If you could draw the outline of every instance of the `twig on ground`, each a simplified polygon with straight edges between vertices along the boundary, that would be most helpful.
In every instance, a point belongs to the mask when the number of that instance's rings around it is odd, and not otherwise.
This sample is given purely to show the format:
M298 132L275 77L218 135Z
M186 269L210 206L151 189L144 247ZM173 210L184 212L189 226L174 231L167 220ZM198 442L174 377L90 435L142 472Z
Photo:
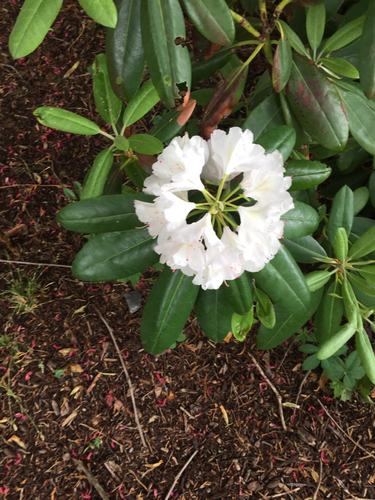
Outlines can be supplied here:
M20 73L18 71L15 67L8 64L2 63L0 63L1 66L7 67L12 69L21 79L22 80L24 80Z
M168 499L173 491L173 490L179 479L185 470L196 455L197 454L199 450L196 450L190 457L186 463L182 468L180 471L176 476L172 485L165 498L165 500L169 500Z
M321 485L323 473L323 462L324 461L320 460L320 465L319 480L315 491L313 496L313 500L317 500L318 493Z
M355 445L367 454L367 456L370 456L375 459L375 455L367 450L361 445L357 442L336 422L327 409L322 403L319 399L317 399L322 408L324 409L328 416L346 437Z
M144 448L147 448L147 446L143 433L138 417L138 414L135 400L134 393L131 380L120 350L111 328L99 310L95 306L95 309L100 318L103 322L107 328L110 334L115 347L122 365L129 388L131 396L133 407L136 424L141 438L142 443Z
M279 367L278 365L278 370L280 370L286 358L289 353L290 350L293 346L294 345L294 341L292 341L289 346L281 361Z
M39 266L56 267L67 268L71 269L72 266L68 265L63 265L48 263L40 263L28 262L20 261L6 260L0 259L0 263L7 263L11 264L28 265Z
M304 384L308 377L311 372L311 370L308 370L300 385L296 399L295 403L297 406Z
M100 496L103 500L109 500L109 498L102 487L98 482L92 473L86 467L80 460L77 460L73 459L74 462L78 470L83 472L86 476L91 485L96 489Z
M279 393L275 387L271 382L264 372L255 358L251 353L249 353L251 358L256 366L275 394L278 402L279 409L282 426L285 432L287 429L285 422L283 410L282 405L282 399Z
M345 492L354 500L367 500L364 498L358 497L354 495L346 488L344 483L343 482L343 481L336 477L334 477L334 478Z
M275 498L283 496L285 496L285 494L289 493L289 492L283 492L284 493L280 493L270 496L268 496L262 497L262 500L266 500ZM290 492L291 493L293 493L298 491L302 488L298 487L292 490Z

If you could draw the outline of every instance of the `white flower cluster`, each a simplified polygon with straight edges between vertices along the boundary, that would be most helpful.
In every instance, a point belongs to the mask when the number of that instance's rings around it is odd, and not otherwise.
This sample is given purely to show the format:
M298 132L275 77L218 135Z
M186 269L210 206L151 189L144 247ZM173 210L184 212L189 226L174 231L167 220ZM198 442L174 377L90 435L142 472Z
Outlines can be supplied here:
M144 192L156 196L152 204L135 200L136 214L142 222L147 223L149 232L154 237L158 237L158 243L154 250L160 255L160 263L166 263L171 269L179 269L188 276L195 276L193 282L205 289L218 289L225 280L232 280L238 277L245 271L256 272L262 269L278 252L285 222L280 221L280 216L295 206L287 190L291 184L291 177L284 177L283 156L276 150L271 154L265 154L264 148L253 143L253 134L247 129L244 133L238 126L230 129L228 134L221 130L215 130L208 142L197 136L176 138L162 151L153 167L153 174L145 180ZM243 202L249 197L257 203L238 206L229 203L228 195L221 196L221 189L229 187L230 181L243 173L241 183ZM196 204L188 199L188 193L200 191L213 203ZM219 186L217 198L207 190L202 180ZM193 210L198 214L202 211L202 217L195 222L187 223L187 217ZM215 217L220 217L220 230L217 234L214 228ZM230 214L238 210L240 224L236 224Z

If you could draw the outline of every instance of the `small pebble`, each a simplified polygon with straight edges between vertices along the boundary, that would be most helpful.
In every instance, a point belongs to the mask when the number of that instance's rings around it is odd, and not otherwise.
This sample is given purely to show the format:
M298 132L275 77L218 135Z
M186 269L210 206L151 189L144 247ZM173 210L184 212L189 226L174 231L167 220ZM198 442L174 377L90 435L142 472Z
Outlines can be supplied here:
M125 299L129 309L129 313L132 314L138 311L142 306L142 293L138 291L131 291L125 294Z

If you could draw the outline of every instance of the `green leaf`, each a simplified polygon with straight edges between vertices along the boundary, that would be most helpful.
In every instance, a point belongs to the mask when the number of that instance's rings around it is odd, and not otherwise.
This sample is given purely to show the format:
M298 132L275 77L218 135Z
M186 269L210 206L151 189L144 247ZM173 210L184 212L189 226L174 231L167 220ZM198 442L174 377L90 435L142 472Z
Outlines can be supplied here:
M226 295L228 301L236 313L240 315L244 315L250 311L253 307L252 287L250 278L247 272L245 272L240 276L234 280L227 281L227 286L225 286L224 291Z
M364 279L359 277L354 274L350 272L347 275L350 281L362 292L371 297L375 297L375 286L371 283Z
M105 281L122 278L130 276L147 268L154 264L159 260L159 256L153 250L156 244L156 240L151 237L146 229L134 229L128 231L105 233L99 234L89 241L80 251L77 255L73 263L72 270L72 274L80 280L89 281Z
M348 235L345 228L341 227L339 227L336 231L336 233L334 239L334 249L336 258L341 262L344 262L347 256L348 252Z
M118 16L118 21L114 29L111 28L107 29L106 42L106 53L108 68L108 72L111 85L117 97L123 101L129 101L134 97L141 83L144 71L145 60L144 55L141 34L140 12L141 4L141 0L115 0Z
M129 141L123 136L116 136L113 141L116 148L121 151L128 151L130 146L129 145Z
M370 193L368 188L364 186L361 187L356 189L353 193L353 206L354 216L356 216L366 205L369 199Z
M330 52L339 49L348 45L361 36L365 20L365 16L361 16L347 24L340 29L332 36L326 41L322 49L322 52Z
M333 356L322 361L322 367L326 372L328 377L332 380L340 380L344 375L346 371L345 365L342 359L337 356Z
M231 330L235 338L241 342L245 340L247 334L250 330L253 324L253 318L254 320L253 311L252 307L251 310L245 314L241 315L235 312L233 313L231 323Z
M370 200L374 208L375 206L375 171L373 171L370 176L368 185L370 193Z
M361 361L357 351L353 351L347 358L345 362L346 367L346 371L354 378L358 380L365 376L365 371L361 365Z
M331 245L334 246L334 240L338 227L344 227L348 236L350 233L354 217L353 206L353 193L349 187L345 185L337 193L333 201L327 229L328 238Z
M314 271L307 274L305 276L306 281L311 292L317 290L326 284L329 280L331 276L331 274L327 271L322 270L324 271Z
M112 167L114 159L112 149L108 148L100 152L96 157L93 165L89 172L89 174L80 200L84 200L100 196L103 192L104 186L109 173Z
M315 54L317 49L322 41L323 36L325 27L326 15L325 7L324 3L308 8L306 18L306 30L309 43Z
M352 260L356 260L361 258L375 250L375 225L368 230L353 244L348 253L348 255Z
M322 246L311 236L307 236L290 240L285 238L283 241L284 246L288 249L294 258L298 263L304 263L313 264L317 263L316 257L318 258L327 257L326 253Z
M200 288L192 283L193 278L185 275L179 270L174 272L168 268L163 271L154 285L149 295L143 312L140 330L142 344L145 350L151 354L159 354L167 350L179 337L187 321L195 302Z
M346 277L344 277L342 283L342 293L345 311L345 314L351 326L356 330L360 330L363 326L362 319L360 315L358 302L354 292L351 285Z
M111 28L115 28L117 21L117 11L115 6L112 0L78 0L81 6L85 11L93 20L102 25Z
M327 290L319 306L315 315L314 328L315 326L314 333L318 341L322 343L332 337L339 329L344 310L343 302L341 298L341 286L338 281L334 281Z
M123 123L125 126L129 126L136 122L145 115L158 103L160 99L158 94L151 80L149 80L140 88L136 94L130 101L127 106L123 115Z
M149 155L159 154L164 148L163 144L160 140L155 137L149 135L143 134L137 134L130 137L129 140L130 148L138 153Z
M196 61L193 60L191 65L192 71L192 87L195 87L200 80L206 79L213 75L217 70L225 66L232 57L233 53L228 50L224 50L215 53L212 57L207 60L203 59Z
M113 166L103 188L103 195L113 195L122 193L122 189L123 171L115 165Z
M62 5L62 0L25 0L9 38L9 49L13 58L16 59L26 56L32 52L41 44L43 40L57 16Z
M374 30L375 22L375 3L372 1L369 2L369 7L366 13L362 36L360 43L360 50L359 54L360 66L359 68L361 83L363 87L364 93L368 99L373 99L375 96L375 59L374 55L375 51L375 34Z
M303 313L300 308L295 308L294 312L288 312L277 305L275 305L276 323L272 329L268 329L262 324L259 329L257 337L257 344L260 349L271 349L281 344L290 337L311 318L318 306L322 296L323 290L322 288L311 294L311 303L307 312Z
M367 375L373 384L375 384L375 357L372 345L366 332L362 329L357 331L355 339L356 343L356 347L364 369Z
M299 347L299 351L300 351L307 354L313 354L317 352L318 351L318 347L315 345L309 344L307 343Z
M288 162L286 169L285 176L292 176L292 184L289 190L302 190L317 186L326 180L330 176L332 169L325 164L318 161L300 160L293 160Z
M303 275L299 267L287 249L283 247L281 247L275 257L260 271L256 273L251 273L253 277L262 289L274 302L287 311L294 312L298 310L303 314L310 310L311 299L311 295Z
M233 309L227 300L223 287L222 285L218 290L206 290L200 289L195 305L195 310L199 324L206 336L215 342L221 342L231 330L231 322L233 313Z
M269 297L263 292L259 289L255 289L256 310L257 316L259 320L266 328L271 329L275 326L276 321L276 317L274 307Z
M337 151L343 150L348 139L349 128L348 121L339 96L335 88L323 73L314 65L310 65L309 61L298 56L294 56L291 75L290 79L286 87L286 94L290 105L294 113L302 126L312 138L326 148Z
M319 366L320 362L315 353L307 358L306 359L303 363L302 366L303 370L307 371L309 370L313 370Z
M74 113L59 108L49 107L38 107L33 113L41 124L48 127L71 133L85 135L94 135L100 133L100 127L91 121Z
M323 360L328 358L335 354L337 350L347 342L355 333L355 329L348 323L339 329L336 333L323 343L319 348L317 355L319 360Z
M197 29L209 40L214 43L224 46L232 44L235 36L235 29L233 19L225 0L182 0L183 5L189 17Z
M283 114L284 118L286 124L293 127L296 133L296 140L294 148L298 149L301 145L310 144L313 142L312 138L306 132L297 119L289 103L286 98L284 89L279 95ZM336 154L335 152L332 154Z
M367 280L374 284L375 284L375 265L369 265L358 269L358 270L361 275Z
M281 216L281 220L285 220L284 230L283 234L285 238L293 239L294 238L300 238L309 235L315 231L319 224L319 216L316 210L310 206L304 203L298 201L294 201L295 208L291 209L286 213Z
M144 181L148 176L148 174L139 166L137 161L133 161L125 165L125 171L127 175L131 181L137 189L142 190Z
M191 68L189 55L187 47L174 44L177 38L186 38L184 17L178 0L141 0L141 20L143 45L149 72L154 85L161 99L167 108L171 108L175 105L174 100L180 98L178 84L182 84L191 89Z
M93 88L95 104L98 111L101 117L105 122L114 126L117 122L121 112L122 107L122 103L115 94L111 86L109 79L106 58L105 54L98 54L95 59L93 66L94 75L93 78Z
M154 136L162 142L167 142L174 137L180 133L182 127L177 121L178 118L182 111L177 111L177 109L173 109L166 114L155 126L153 126L149 132L149 135Z
M281 107L280 100L276 93L273 93L263 101L252 111L243 124L243 130L250 129L254 135L254 141L256 141L259 136L275 128L285 124Z
M135 228L137 225L142 226L135 213L134 200L138 200L151 203L154 197L141 193L137 194L125 194L101 196L95 199L89 199L68 205L58 212L57 217L57 221L65 228L74 231L89 234L103 233L117 231L123 231Z
M256 143L260 145L265 149L265 153L269 154L276 150L280 152L283 157L284 162L288 159L294 147L296 139L296 133L292 126L286 125L282 125L263 134L256 139Z
M290 44L294 50L298 53L303 56L308 57L308 54L301 40L295 32L290 27L290 26L283 21L279 20L277 25L281 26L281 28L285 37L289 40Z
M289 79L291 73L292 65L292 53L291 46L287 38L281 37L278 44L274 55L272 71L272 81L275 92L279 93L282 89L283 90Z
M199 105L206 106L214 93L215 93L216 89L212 88L202 88L204 89L199 89L192 92L191 91L190 99L192 99L196 100L197 105Z
M359 75L358 71L352 64L347 61L343 59L337 58L323 58L321 61L325 67L332 71L336 72L337 74L345 76L349 78L358 79Z

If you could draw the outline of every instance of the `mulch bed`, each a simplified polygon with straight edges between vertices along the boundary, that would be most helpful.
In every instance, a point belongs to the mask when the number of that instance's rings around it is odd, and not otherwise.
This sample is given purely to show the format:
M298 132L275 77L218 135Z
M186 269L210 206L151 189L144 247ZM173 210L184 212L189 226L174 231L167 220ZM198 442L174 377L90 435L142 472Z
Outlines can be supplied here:
M77 281L68 268L1 263L0 293L10 289L17 279L33 279L40 287L34 295L36 307L27 313L16 314L7 294L0 297L1 339L15 343L0 350L0 498L26 500L42 499L61 500L110 498L134 500L165 498L181 469L192 459L177 481L169 498L213 500L223 498L337 499L375 498L375 407L363 404L357 396L345 403L332 399L332 392L320 373L312 372L306 377L301 367L304 357L293 340L268 353L257 350L254 331L243 344L232 339L216 345L204 336L193 314L184 331L188 340L161 356L149 356L142 348L139 337L141 311L129 315L124 295L132 286L116 282L92 284ZM82 114L102 124L95 110L87 67L92 64L95 51L104 51L105 31L81 13L77 2L65 3L53 30L36 52L21 60L12 61L7 48L9 34L22 2L11 0L0 6L0 174L0 251L2 260L70 266L84 239L59 227L54 214L68 203L62 189L83 178L106 139L71 135L40 127L32 113L37 106L58 106ZM136 407L147 444L143 447L135 420L130 391L111 337L96 310L100 311L114 332L133 385ZM252 360L251 353L282 398L287 431L283 431L278 403L274 392ZM157 273L151 269L146 272L139 288L145 300ZM79 65L69 76L65 76L77 61ZM9 362L13 364L8 378Z

